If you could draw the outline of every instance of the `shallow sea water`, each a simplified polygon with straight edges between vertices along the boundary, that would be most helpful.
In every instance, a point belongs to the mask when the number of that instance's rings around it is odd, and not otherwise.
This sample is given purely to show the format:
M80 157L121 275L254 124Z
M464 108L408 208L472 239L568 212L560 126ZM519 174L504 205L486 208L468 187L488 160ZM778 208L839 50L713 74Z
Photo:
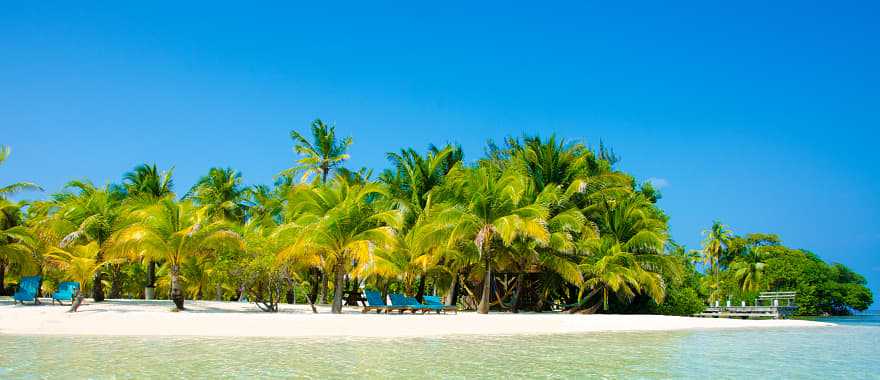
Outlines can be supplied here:
M680 378L713 378L880 379L880 316L823 319L841 324L835 327L807 328L693 331L681 332L605 333L566 335L384 339L341 339L337 338L283 339L249 338L37 336L0 336L0 379L74 378L121 379L169 378L334 378L342 377L381 378L631 378L657 379Z

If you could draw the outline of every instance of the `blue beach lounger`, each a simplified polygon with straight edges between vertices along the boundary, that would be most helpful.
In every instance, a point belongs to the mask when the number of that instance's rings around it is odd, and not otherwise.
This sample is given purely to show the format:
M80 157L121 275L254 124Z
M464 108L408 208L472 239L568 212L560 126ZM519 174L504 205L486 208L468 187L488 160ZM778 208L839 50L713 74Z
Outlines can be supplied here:
M36 297L37 291L41 280L41 276L27 276L21 278L18 290L14 293L14 303L20 302L24 305L24 301L32 301L37 305L39 302Z
M444 312L451 311L455 312L457 315L457 307L453 305L445 305L439 296L424 296L423 299L426 305L436 306L437 305L442 306L442 309Z
M387 305L380 292L368 290L364 292L367 300L367 306L364 307L362 311L364 313L374 310L378 313L391 311L400 309L401 308L390 305Z
M52 294L52 299L53 305L56 301L63 306L63 301L68 301L72 302L80 286L78 282L63 282L58 285L58 290Z

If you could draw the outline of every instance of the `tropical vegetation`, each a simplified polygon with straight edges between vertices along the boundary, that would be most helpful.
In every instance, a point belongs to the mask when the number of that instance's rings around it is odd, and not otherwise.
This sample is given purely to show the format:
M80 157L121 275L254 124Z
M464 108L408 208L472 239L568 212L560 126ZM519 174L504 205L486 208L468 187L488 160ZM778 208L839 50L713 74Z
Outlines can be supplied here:
M174 310L185 310L185 299L248 300L267 312L277 311L279 303L289 303L330 304L332 313L340 313L364 289L411 294L419 301L427 294L443 295L447 304L479 312L562 309L574 313L656 313L686 315L701 311L708 301L752 301L761 290L797 290L800 314L843 314L868 307L873 300L864 278L841 264L827 264L810 252L786 247L772 234L737 235L719 221L707 229L701 249L691 251L671 240L667 215L656 204L663 196L648 182L641 183L618 167L619 157L603 143L595 150L578 141L527 136L488 143L485 156L467 162L459 146L430 146L424 153L408 148L386 154L391 167L374 177L370 170L346 168L353 138L337 136L334 126L315 119L307 134L291 131L296 163L279 173L272 185L245 186L242 174L231 168L214 167L178 197L171 169L161 170L154 164L143 164L122 175L119 183L98 186L86 180L70 181L63 190L38 201L16 202L9 197L16 192L41 190L37 185L25 182L0 187L0 290L10 278L41 273L44 291L50 291L58 282L72 280L82 284L74 311L87 294L97 303L106 298L160 298L173 300ZM9 148L0 149L0 164L9 157Z

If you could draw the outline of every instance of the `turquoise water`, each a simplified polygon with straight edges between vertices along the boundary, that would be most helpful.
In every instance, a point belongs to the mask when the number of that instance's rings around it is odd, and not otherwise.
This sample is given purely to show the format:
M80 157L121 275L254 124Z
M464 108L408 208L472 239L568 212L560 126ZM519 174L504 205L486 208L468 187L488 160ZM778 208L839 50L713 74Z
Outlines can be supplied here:
M66 378L287 378L296 377L319 378L356 376L360 378L649 378L717 378L880 379L880 316L857 317L822 319L842 324L836 327L816 328L634 333L609 333L554 336L461 337L406 339L344 339L328 338L298 339L114 337L0 336L0 379Z

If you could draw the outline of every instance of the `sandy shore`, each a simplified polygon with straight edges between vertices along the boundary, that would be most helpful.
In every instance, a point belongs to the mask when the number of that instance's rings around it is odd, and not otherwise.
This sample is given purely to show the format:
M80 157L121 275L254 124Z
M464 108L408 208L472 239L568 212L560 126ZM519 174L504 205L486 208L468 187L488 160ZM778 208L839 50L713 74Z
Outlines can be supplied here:
M468 312L444 315L408 315L362 314L359 308L348 308L340 315L329 314L329 307L319 307L319 314L313 314L307 305L282 305L279 313L265 313L258 310L253 304L205 301L187 301L187 312L170 312L172 305L169 301L146 301L112 300L97 304L86 301L78 313L67 313L68 306L37 305L12 305L12 301L2 300L0 304L0 334L101 335L152 336L200 336L287 337L310 336L389 337L404 337L483 334L494 335L579 333L625 331L665 331L699 329L775 328L832 326L834 324L797 320L750 320L716 319L647 315L574 315L555 313L522 313L518 314L496 313L484 315Z

